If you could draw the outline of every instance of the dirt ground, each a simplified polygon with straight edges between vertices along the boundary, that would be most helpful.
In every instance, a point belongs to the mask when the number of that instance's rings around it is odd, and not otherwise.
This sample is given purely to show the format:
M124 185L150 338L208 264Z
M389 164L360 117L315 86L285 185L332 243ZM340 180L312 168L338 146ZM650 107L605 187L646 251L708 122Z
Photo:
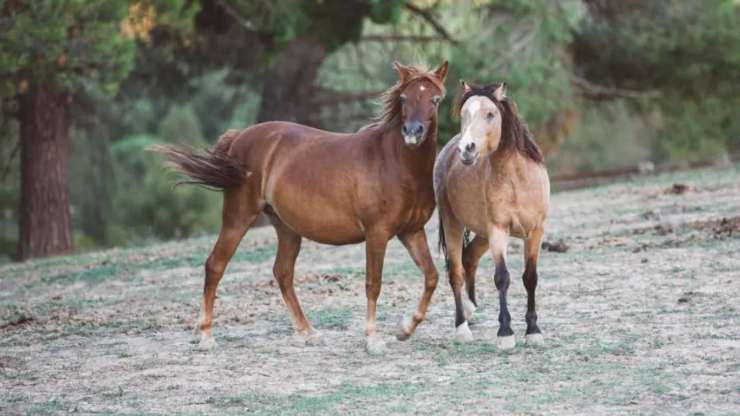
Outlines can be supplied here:
M454 343L453 303L446 277L441 277L428 318L409 342L397 342L392 334L398 319L412 311L422 291L422 277L398 241L389 247L379 308L379 329L387 339L388 351L383 357L367 356L363 338L364 304L363 245L333 248L305 242L298 262L297 291L309 318L323 335L324 345L304 346L292 334L291 323L271 274L276 239L269 228L249 232L220 286L214 333L219 347L210 351L199 351L190 334L198 314L202 284L202 263L215 237L197 239L0 266L0 414L104 413L109 414L530 414L566 415L625 414L740 415L740 165L638 178L618 184L553 194L547 240L556 249L561 239L567 252L545 251L539 263L538 315L547 344L539 348L523 344L526 297L521 281L521 244L514 239L508 252L513 279L509 300L518 345L509 352L496 350L497 307L491 260L483 261L478 284L481 305L470 327L476 340L469 344ZM436 244L436 217L428 227L431 242ZM441 275L445 269L434 251Z

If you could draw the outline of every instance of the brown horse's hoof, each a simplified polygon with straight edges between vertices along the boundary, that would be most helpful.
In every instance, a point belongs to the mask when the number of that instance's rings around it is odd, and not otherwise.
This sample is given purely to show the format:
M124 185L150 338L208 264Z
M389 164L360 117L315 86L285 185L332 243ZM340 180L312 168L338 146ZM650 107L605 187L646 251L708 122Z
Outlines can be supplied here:
M377 335L368 336L366 339L366 350L368 354L373 355L384 355L387 351L386 345L381 336L376 334Z
M413 325L411 318L402 318L399 322L397 327L396 334L396 338L400 341L405 341L409 339L414 332Z
M296 332L295 336L296 342L302 346L322 346L326 344L320 332L313 329L312 330L301 332Z
M217 344L213 336L202 333L201 338L197 346L197 350L206 351L211 350L217 347Z

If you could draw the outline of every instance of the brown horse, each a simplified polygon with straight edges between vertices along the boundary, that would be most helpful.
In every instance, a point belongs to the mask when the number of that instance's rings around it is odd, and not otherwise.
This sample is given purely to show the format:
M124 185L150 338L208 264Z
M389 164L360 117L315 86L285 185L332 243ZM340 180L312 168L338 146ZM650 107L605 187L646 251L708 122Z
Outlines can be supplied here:
M495 263L494 281L499 292L500 311L499 316L498 344L501 349L513 348L515 342L507 306L507 291L510 281L506 263L507 240L510 235L523 239L525 267L523 280L528 296L526 319L528 343L541 344L543 340L537 321L535 306L535 291L538 277L536 268L549 202L549 181L541 153L526 127L517 115L516 106L505 94L505 87L503 83L482 87L472 87L464 82L455 107L462 120L462 130L442 150L435 167L434 184L440 219L440 245L444 251L448 264L448 271L456 306L456 338L462 342L471 341L472 337L467 322L475 309L475 274L481 256L490 249ZM475 232L475 239L464 245L464 234L469 231ZM462 297L463 276L467 290L467 298Z
M202 314L200 325L201 344L206 347L214 344L211 332L214 302L217 286L229 261L242 238L261 212L268 216L277 232L278 246L273 272L294 322L296 332L310 343L318 340L318 334L304 316L293 288L294 266L303 237L325 244L340 245L366 242L367 351L371 353L383 352L384 344L376 330L376 304L380 292L383 263L387 244L395 235L400 239L425 277L424 292L413 317L401 321L397 336L401 340L409 338L423 319L437 283L438 275L430 254L424 228L435 207L432 179L437 141L437 107L445 92L444 83L448 66L446 62L432 72L394 63L400 80L384 94L382 112L375 122L353 134L338 134L288 122L269 122L255 125L240 132L230 131L221 137L213 150L204 156L172 147L160 148L180 172L192 177L192 182L222 190L224 198L222 226L218 240L206 262Z

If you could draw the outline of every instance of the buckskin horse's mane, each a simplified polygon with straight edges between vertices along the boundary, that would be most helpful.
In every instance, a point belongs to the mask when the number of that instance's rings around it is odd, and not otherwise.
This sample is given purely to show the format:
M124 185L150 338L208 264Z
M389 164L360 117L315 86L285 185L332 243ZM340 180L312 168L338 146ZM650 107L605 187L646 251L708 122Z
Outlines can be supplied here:
M371 128L380 127L388 128L393 126L399 122L401 118L401 107L400 96L407 86L413 82L423 79L428 81L440 89L442 98L446 92L444 84L440 83L434 73L429 71L413 67L407 67L412 71L405 80L398 82L380 95L380 100L381 108L378 114L374 118L371 123L361 128L360 131Z
M510 98L506 97L502 100L496 100L494 93L502 84L496 83L480 87L470 85L470 90L466 92L460 92L456 98L453 108L453 116L458 118L464 104L470 97L477 96L483 96L491 100L498 108L502 115L502 133L500 149L511 149L515 150L538 163L544 163L544 159L540 150L528 128L518 115L516 105Z

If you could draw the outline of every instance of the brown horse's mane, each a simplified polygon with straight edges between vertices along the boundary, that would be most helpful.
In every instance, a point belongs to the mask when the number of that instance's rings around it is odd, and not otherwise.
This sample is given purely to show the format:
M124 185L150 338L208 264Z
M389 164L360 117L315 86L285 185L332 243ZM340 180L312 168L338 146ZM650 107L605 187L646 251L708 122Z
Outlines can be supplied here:
M490 99L498 108L502 115L502 133L500 149L511 149L515 150L538 163L544 163L544 158L540 150L527 126L521 119L518 114L516 105L510 98L506 97L502 100L496 99L494 93L503 83L495 83L481 87L470 85L470 89L466 92L461 88L457 96L453 105L453 116L459 118L463 105L470 97L477 96L483 96Z
M395 126L401 120L401 107L400 96L409 84L418 80L423 79L427 80L440 89L442 98L446 92L444 84L439 81L433 72L424 69L413 67L407 67L412 71L404 80L400 80L394 85L380 95L379 99L381 106L379 113L373 118L372 122L359 130L365 130L370 128L383 127L384 129Z

